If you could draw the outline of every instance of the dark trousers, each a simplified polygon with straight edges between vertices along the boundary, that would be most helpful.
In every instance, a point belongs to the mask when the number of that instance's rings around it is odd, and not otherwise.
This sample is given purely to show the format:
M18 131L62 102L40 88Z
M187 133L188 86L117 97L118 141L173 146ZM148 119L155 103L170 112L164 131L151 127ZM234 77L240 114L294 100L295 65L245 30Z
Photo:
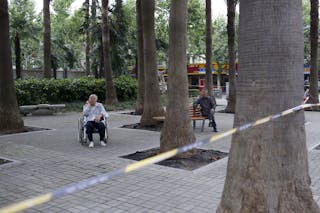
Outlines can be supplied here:
M205 117L209 117L208 118L211 123L214 130L216 130L217 127L214 116L214 113L210 113L212 112L208 113L209 114L205 115Z
M88 121L86 124L86 132L88 136L88 138L90 142L93 141L93 137L94 129L97 129L99 133L100 137L100 141L103 141L105 138L105 126L103 122Z

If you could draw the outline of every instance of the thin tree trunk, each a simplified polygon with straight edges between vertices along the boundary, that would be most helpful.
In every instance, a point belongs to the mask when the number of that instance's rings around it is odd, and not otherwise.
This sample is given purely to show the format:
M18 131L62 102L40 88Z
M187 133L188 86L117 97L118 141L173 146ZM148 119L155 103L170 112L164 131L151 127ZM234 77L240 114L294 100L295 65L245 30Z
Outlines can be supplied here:
M307 103L317 103L319 102L318 81L318 74L319 76L317 61L318 63L318 40L319 10L319 0L310 0L311 5L310 20L310 33L311 53L311 57L310 78L310 98Z
M144 65L143 44L142 20L141 5L141 1L143 0L136 0L136 12L137 32L137 57L138 83L138 93L137 97L136 108L135 110L136 114L141 115L143 114L143 111L145 87L144 79L145 79L144 69Z
M66 67L64 67L63 72L63 78L66 78L64 79L68 78L68 68Z
M51 36L50 17L50 0L43 0L43 10L44 28L44 78L51 78Z
M7 0L0 0L0 42L0 103L0 113L1 117L0 122L0 131L21 129L24 125L19 112L15 90L14 79L13 80L12 69L11 52L9 36L9 25L8 4Z
M164 111L161 103L160 94L160 90L159 86L157 64L156 53L156 49L154 25L155 0L150 0L146 1L142 0L141 3L142 20L143 42L144 67L145 79L145 86L144 107L142 116L140 122L142 126L157 125L157 121L155 121L152 117L164 115Z
M85 49L86 67L86 75L89 76L90 74L90 37L89 28L90 24L89 13L89 9L90 5L89 0L85 0L84 4L85 10L85 44Z
M92 0L91 15L91 21L92 29L95 29L97 25L96 18L96 13L97 3L96 1L98 0ZM98 72L98 68L96 56L93 56L92 61L92 70L95 78L98 78L99 77ZM96 42L92 40L93 36L91 33L91 43L95 43ZM95 30L91 31L94 32L94 31Z
M306 122L302 111L274 121L233 136L229 159L225 184L221 202L217 212L237 212L242 213L253 212L258 213L263 212L278 213L319 213L319 209L313 198L310 186L310 178L308 172L308 160L304 122ZM258 0L254 1L248 0L242 0L240 6L239 51L239 76L237 80L237 101L234 125L238 126L301 104L301 98L303 94L303 85L301 69L303 62L303 54L304 44L303 40L302 7L300 0L276 0L272 1Z
M16 79L21 79L22 76L21 75L22 71L21 73L21 50L19 34L16 34L14 39L15 49L15 55L16 59L15 57L16 73Z
M106 84L106 104L114 104L118 103L118 102L115 89L113 82L112 71L111 57L110 48L110 36L108 18L108 0L102 0L102 35L103 47L104 65Z
M235 12L236 0L227 0L228 16L227 33L228 31L228 46L229 66L229 94L227 108L226 106L225 112L232 113L236 112L235 111L236 98L235 93L235 64Z
M187 74L185 71L187 65L186 48L186 44L187 40L186 36L187 28L187 0L171 0L169 35L169 68L168 95L167 111L166 118L161 134L160 151L163 152L195 142L195 137L191 125L191 121L189 115L188 81Z
M210 96L213 97L213 85L212 66L212 25L211 4L211 0L206 0L206 75L205 82L206 89L207 89Z

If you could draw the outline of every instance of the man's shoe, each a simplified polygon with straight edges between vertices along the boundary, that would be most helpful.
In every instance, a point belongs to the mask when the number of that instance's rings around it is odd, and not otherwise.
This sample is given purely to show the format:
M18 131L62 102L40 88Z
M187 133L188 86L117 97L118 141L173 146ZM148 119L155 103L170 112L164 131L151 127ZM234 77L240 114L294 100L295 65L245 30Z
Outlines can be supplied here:
M100 141L101 146L106 146L106 143L104 141Z
M89 144L89 148L94 148L94 142L92 140Z
M215 128L214 130L213 128L213 132L217 132L219 131Z

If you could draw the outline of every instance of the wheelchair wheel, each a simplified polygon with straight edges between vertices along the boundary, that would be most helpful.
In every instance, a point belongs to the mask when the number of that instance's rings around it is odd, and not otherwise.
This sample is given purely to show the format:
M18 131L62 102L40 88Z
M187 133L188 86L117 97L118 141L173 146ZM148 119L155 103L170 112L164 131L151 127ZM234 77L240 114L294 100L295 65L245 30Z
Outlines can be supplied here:
M109 141L110 137L110 125L108 121L106 122L105 135L105 143L107 143Z
M78 139L79 143L83 144L87 142L85 138L84 137L84 133L85 135L84 131L83 122L83 118L80 118L78 122Z

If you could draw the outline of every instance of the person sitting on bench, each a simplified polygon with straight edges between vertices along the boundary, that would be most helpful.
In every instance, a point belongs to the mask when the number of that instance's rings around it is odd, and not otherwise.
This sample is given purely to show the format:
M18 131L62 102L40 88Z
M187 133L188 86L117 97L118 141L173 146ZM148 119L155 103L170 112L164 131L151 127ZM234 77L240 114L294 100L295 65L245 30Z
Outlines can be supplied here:
M208 93L208 90L204 89L199 92L200 96L193 104L193 107L196 108L200 105L201 109L202 116L207 117L209 120L209 127L213 127L213 131L215 132L219 132L217 130L217 126L215 121L214 116L216 105L216 104L215 100L210 97Z
M89 147L92 148L94 147L93 136L94 129L98 129L98 130L100 137L100 142L102 146L106 146L105 139L105 124L104 119L107 119L109 116L104 107L103 104L97 102L98 98L97 95L93 94L91 95L90 95L88 100L84 106L83 108L83 112L85 124L86 133L88 137L89 141Z

